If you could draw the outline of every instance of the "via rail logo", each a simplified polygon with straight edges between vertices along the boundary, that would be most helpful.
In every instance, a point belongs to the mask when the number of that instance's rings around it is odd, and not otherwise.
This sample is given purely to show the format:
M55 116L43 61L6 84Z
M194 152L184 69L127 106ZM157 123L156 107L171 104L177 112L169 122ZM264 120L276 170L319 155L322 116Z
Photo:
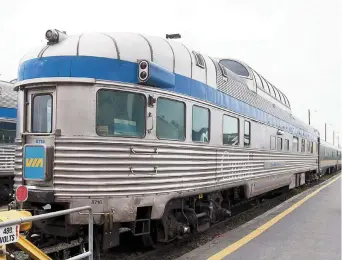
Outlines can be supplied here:
M45 179L45 147L43 146L35 145L33 146L26 146L25 148L24 169L24 177L27 179Z
M28 167L43 167L43 158L26 158L25 162L25 166Z

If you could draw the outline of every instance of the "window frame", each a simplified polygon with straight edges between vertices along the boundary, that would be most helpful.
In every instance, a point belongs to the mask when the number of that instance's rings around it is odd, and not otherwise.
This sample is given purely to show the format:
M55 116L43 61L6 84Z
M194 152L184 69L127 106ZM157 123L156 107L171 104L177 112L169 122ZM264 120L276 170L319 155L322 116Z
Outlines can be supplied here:
M301 152L300 151L299 147L300 149L300 142L298 141L300 141L299 137L295 136L293 136L292 142L292 152ZM295 151L293 150L293 146L294 142L293 140L296 139L297 141L297 146Z
M301 147L300 151L301 153L305 153L306 149L306 143L304 138L301 138L301 146L299 147ZM304 146L303 145L303 140L304 142ZM304 150L302 148L304 147Z
M223 114L222 117L222 143L224 146L228 146L237 147L240 145L240 118L226 114ZM235 145L228 144L224 144L224 118L225 116L229 116L228 117L237 119L238 133L238 143Z
M99 88L96 92L96 100L95 119L95 131L98 136L102 137L115 138L119 137L126 138L131 138L144 139L146 136L146 129L147 123L146 125L147 119L147 98L145 94L143 93L131 91L121 90L114 89L108 88ZM100 90L107 90L115 92L121 92L135 94L142 95L144 99L144 116L145 120L144 127L144 134L141 136L133 136L117 135L113 135L107 136L99 135L97 129L97 110L98 98L98 94Z
M276 150L279 151L283 151L283 138L281 137L277 137L276 142L277 140L277 146ZM282 141L281 142L281 149L279 149L278 144L278 140Z
M246 123L250 124L249 125L249 144L247 145L246 146L244 140L243 140L244 146L245 147L250 147L251 145L251 122L248 120L244 120L244 138L242 138L245 139L245 137Z
M49 92L50 93L46 93L42 92L43 93L32 93L31 96L31 115L30 125L31 123L30 129L31 133L39 134L44 133L52 133L53 131L53 125L54 109L53 111L54 106L53 94ZM37 132L33 131L33 127L34 113L34 98L38 96L50 96L51 98L51 131L49 132Z
M276 136L271 135L270 138L270 150L277 150L277 140ZM272 147L272 139L274 139L274 144L275 144L273 149Z
M222 63L222 65L235 74L240 77L251 79L252 79L251 73L250 72L245 65L238 61L231 59L220 59L219 63L226 61L231 61L231 62L239 64L241 66L247 71L248 75L248 76L238 74L224 65Z
M285 139L284 144L284 151L289 151L290 150L290 146L288 145L290 145L289 141L290 140L285 138L284 141ZM287 150L286 147L286 142L288 144L287 146Z
M211 110L208 108L197 105L193 104L195 105L192 105L192 121L191 130L194 130L193 129L193 108L196 107L203 109L206 109L208 112L208 140L207 142L195 141L193 139L192 131L191 132L191 138L192 142L196 143L205 144L209 144L211 140ZM185 109L185 113L186 115L186 111ZM186 124L185 127L186 129ZM186 135L185 136L186 138Z
M159 96L156 101L156 121L156 136L158 140L168 140L172 141L185 142L187 138L187 124L186 126L187 118L187 106L185 102L177 100L162 96ZM157 115L158 101L160 98L165 99L176 102L183 103L184 105L184 139L176 139L160 138L157 133Z

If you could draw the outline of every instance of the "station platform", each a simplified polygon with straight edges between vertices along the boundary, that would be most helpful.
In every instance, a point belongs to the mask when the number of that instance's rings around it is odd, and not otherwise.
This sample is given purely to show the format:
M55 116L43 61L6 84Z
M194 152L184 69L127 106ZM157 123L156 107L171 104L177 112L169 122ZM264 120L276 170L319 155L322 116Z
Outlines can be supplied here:
M321 184L311 188L302 193L297 195L258 217L234 230L225 233L206 244L182 256L177 260L200 260L204 259L215 260L223 259L228 260L314 260L341 260L341 172L338 175Z

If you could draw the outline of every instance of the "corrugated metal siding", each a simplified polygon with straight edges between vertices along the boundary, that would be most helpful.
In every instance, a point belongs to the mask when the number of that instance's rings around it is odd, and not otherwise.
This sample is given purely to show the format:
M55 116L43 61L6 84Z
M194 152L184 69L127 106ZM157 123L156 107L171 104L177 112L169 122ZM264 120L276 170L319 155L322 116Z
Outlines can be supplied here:
M15 146L13 145L0 145L0 176L12 176L14 172L14 162L15 150Z
M92 196L119 196L161 193L199 189L220 185L243 179L248 179L280 173L289 173L293 170L307 170L317 167L317 156L272 152L264 152L252 150L207 147L201 146L154 143L139 140L139 142L106 140L101 138L91 139L81 139L60 138L56 140L55 155L54 187L57 198L73 196L77 197ZM285 161L285 167L265 169L263 163L268 160ZM21 174L21 167L19 163L21 156L21 151L17 148L16 161L16 182ZM158 154L153 154L155 148L158 148ZM131 153L130 147L134 148L135 154Z

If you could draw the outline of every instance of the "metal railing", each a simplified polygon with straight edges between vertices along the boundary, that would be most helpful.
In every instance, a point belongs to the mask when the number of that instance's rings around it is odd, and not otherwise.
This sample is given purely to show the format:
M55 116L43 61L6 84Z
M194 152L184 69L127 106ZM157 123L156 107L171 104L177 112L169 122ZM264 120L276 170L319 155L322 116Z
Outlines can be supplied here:
M83 259L87 257L89 260L93 260L93 251L94 253L93 246L93 216L92 207L88 206L85 206L81 207L75 208L53 212L24 218L4 222L0 222L0 228L9 226L14 225L19 225L24 223L38 221L70 214L72 213L84 211L88 211L89 213L88 234L88 251L76 256L66 259L68 260L72 260Z

